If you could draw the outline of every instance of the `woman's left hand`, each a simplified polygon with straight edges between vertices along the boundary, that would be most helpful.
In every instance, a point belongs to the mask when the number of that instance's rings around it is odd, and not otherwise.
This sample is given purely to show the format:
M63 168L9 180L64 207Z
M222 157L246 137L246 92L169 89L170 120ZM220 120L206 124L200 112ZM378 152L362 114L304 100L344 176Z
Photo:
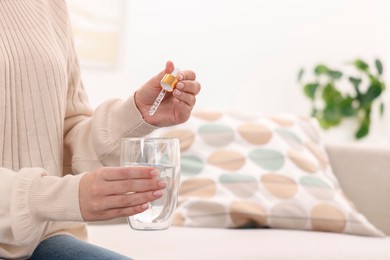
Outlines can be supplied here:
M154 115L149 115L149 111L155 100L161 90L160 82L165 74L170 73L174 70L174 64L170 61L168 61L164 70L152 78L137 90L134 97L136 105L146 122L152 125L160 127L164 127L179 124L187 121L196 102L196 97L199 93L201 88L200 83L196 81L196 74L190 70L179 71L176 76L179 80L173 92L167 92L163 100Z

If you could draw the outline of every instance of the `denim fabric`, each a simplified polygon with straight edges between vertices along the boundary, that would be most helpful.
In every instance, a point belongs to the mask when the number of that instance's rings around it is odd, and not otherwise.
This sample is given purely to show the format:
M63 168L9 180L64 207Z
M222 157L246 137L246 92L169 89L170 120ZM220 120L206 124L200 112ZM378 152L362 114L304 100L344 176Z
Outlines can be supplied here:
M104 248L91 244L68 235L58 235L42 241L34 251L30 259L33 260L43 260L47 259L66 260L71 260L75 259L80 260L104 259L121 260L129 260L130 258L119 254Z

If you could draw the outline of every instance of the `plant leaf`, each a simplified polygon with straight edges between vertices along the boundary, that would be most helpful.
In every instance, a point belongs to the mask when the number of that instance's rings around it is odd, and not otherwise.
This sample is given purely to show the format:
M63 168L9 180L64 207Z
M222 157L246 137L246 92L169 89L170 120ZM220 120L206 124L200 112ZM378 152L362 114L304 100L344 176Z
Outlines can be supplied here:
M342 120L342 116L340 112L340 110L337 104L333 103L328 103L324 109L323 114L323 120L325 120L329 126L334 126L338 125L341 121Z
M360 124L359 128L358 129L355 133L355 138L357 139L361 139L366 136L368 135L370 126L370 119L369 114L366 114L366 115L363 120Z
M352 83L356 93L356 99L360 101L358 102L361 102L361 98L360 85L362 81L362 79L361 78L349 77L349 81Z
M328 73L329 76L334 79L340 79L342 77L343 73L339 71L335 70L329 70Z
M305 69L301 68L298 73L298 77L297 78L298 82L301 82L302 79L305 71L303 70Z
M361 85L362 79L360 78L350 77L348 78L350 82L354 85L355 88L359 88L360 83Z
M329 70L328 67L322 64L320 64L316 66L314 70L314 72L317 76L323 74L327 74Z
M332 127L334 127L334 125L330 124L327 120L320 118L318 118L318 121L320 125L323 129L328 129Z
M309 83L304 86L304 92L309 99L314 100L315 98L315 94L319 86L319 83Z
M365 106L370 106L375 99L381 95L382 91L382 85L380 82L376 81L377 82L372 82L372 83L367 90L367 92L361 96L361 105L367 107Z
M367 72L369 67L369 65L362 60L360 59L358 59L354 61L354 64L357 69L361 71Z
M383 67L382 62L378 59L375 60L375 65L379 75L382 75L383 71Z
M357 139L361 139L367 135L368 135L369 131L369 126L367 125L361 125L357 131L356 130L355 137Z
M341 102L342 98L342 95L340 91L338 91L332 83L329 83L324 87L322 95L323 100L327 103L337 103Z
M380 104L380 116L383 116L384 114L385 109L385 105L382 101Z
M348 96L341 101L340 106L340 112L342 116L349 117L356 115L358 111L353 105L353 103L354 99L352 97Z

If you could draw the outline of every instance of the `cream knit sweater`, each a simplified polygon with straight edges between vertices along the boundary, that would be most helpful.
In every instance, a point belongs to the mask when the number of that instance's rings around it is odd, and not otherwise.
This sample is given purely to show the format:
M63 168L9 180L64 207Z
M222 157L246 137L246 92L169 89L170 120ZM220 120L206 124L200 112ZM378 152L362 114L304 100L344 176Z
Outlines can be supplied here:
M78 194L79 182L83 172L105 165L118 165L118 145L121 138L127 136L142 136L156 129L145 122L136 107L132 95L127 101L111 100L101 105L94 111L90 108L81 82L78 62L74 52L65 0L0 0L0 258L27 258L41 240L56 234L70 234L87 240L86 230L80 211Z

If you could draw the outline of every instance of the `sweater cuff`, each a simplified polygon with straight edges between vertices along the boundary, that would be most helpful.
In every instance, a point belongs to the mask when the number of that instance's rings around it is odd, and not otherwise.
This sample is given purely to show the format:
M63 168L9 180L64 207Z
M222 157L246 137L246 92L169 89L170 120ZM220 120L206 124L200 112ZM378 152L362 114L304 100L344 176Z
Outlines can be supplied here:
M134 95L131 95L127 100L119 103L116 110L116 113L113 114L112 123L113 129L119 129L122 137L127 137L131 132L131 136L136 137L141 137L146 135L159 128L147 123L142 116L137 107L134 99Z
M147 123L144 119L136 106L134 99L134 95L132 95L126 100L111 100L104 103L97 108L94 114L92 126L92 141L99 160L105 165L118 165L119 152L120 142L122 138L131 137L144 137L159 128Z
M31 234L43 232L46 226L48 221L83 221L79 204L79 184L80 180L83 175L67 175L61 178L60 177L48 176L44 169L38 168L30 168L28 169L21 169L18 174L19 176L15 181L12 193L11 214L12 221L11 225L15 238L21 245L25 245L29 244L32 237Z

